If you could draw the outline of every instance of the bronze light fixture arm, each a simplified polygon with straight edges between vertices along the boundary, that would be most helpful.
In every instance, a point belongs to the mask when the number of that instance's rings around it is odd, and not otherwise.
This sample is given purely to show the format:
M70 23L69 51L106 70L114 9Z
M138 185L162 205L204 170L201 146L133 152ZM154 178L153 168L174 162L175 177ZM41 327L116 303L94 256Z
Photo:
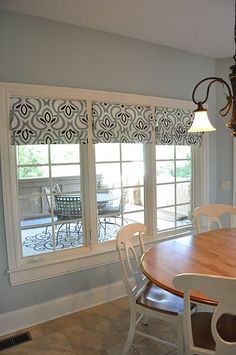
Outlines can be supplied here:
M233 99L232 93L230 87L226 81L221 78L215 77L207 77L200 81L195 87L192 94L192 101L198 106L197 110L204 110L203 108L203 104L206 103L209 97L210 89L213 84L217 82L221 84L222 84L222 86L227 88L228 92L228 94L226 94L226 98L227 102L225 106L219 111L220 116L223 117L227 115L231 108ZM210 82L207 87L206 91L206 95L204 99L198 102L195 98L196 89L203 83L207 81L211 81Z
M207 113L207 109L204 109L203 105L208 99L211 86L215 83L219 83L227 89L226 98L226 104L223 108L219 110L219 115L224 118L231 110L231 117L229 122L227 122L226 127L232 129L232 135L236 138L236 0L235 1L235 12L234 35L235 53L233 57L235 63L229 68L231 72L229 76L231 87L229 85L226 81L221 78L215 77L208 77L200 81L194 88L192 94L192 98L193 102L197 105L197 109L195 111L195 117L191 128L187 131L192 132L204 132L216 130L211 124L208 118ZM205 82L209 82L206 90L206 94L205 98L201 101L197 101L195 98L196 89Z
M209 77L205 78L198 83L194 88L192 94L192 98L193 102L197 105L197 109L195 110L195 114L203 111L207 112L207 109L204 109L203 104L208 100L211 86L215 83L221 83L222 87L227 89L227 93L225 93L226 97L226 105L218 111L221 117L225 117L231 110L231 118L229 122L227 122L226 126L231 129L232 129L232 133L235 138L236 136L236 64L230 67L231 71L229 78L231 83L232 89L230 87L228 83L224 79L216 77ZM197 88L205 82L209 82L209 83L206 89L206 94L203 100L197 101L195 97ZM235 55L234 58L235 60Z

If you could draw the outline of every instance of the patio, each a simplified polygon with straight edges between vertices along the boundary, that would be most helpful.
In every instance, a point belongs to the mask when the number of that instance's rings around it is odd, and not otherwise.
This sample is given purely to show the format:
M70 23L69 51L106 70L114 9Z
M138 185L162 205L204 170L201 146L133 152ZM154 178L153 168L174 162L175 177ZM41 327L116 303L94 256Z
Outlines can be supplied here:
M81 247L84 245L83 228L82 223L73 221L69 226L67 222L62 224L56 222L54 237L50 223L50 218L45 218L43 219L34 220L35 227L32 226L32 220L27 220L21 223L22 230L21 234L22 250L23 256L28 256L45 253L49 253L55 250L55 251ZM100 243L115 239L118 229L122 226L121 218L113 218L109 222L108 220L104 221L104 218L100 218L98 225L98 242ZM131 219L128 223L132 223ZM42 226L43 222L45 226Z
M43 218L33 219L33 225L31 219L21 222L21 232L22 254L24 256L38 255L44 253L48 253L62 250L82 247L84 245L83 226L81 221L78 222L74 221L70 222L70 226L66 223L59 223L55 217L55 226L54 239L53 236L51 224L51 220L49 217ZM111 217L102 216L98 221L98 242L101 243L113 240L116 238L117 232L122 225L122 220L121 216ZM174 215L171 213L167 214L166 212L160 215L158 221L158 230L166 230L172 228L175 223ZM138 211L136 214L132 212L132 218L128 218L128 213L123 220L123 224L138 222L140 218ZM184 218L180 218L177 222L179 227L190 224L191 222L187 216Z

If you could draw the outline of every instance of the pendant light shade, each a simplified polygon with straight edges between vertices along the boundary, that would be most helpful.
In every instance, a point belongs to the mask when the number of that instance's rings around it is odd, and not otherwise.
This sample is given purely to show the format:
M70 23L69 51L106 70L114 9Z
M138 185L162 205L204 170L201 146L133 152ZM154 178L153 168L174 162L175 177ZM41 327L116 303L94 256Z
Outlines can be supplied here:
M212 125L209 120L207 112L208 111L201 106L199 106L197 110L194 111L195 115L194 116L194 120L191 127L188 131L189 132L208 132L217 130L212 126Z

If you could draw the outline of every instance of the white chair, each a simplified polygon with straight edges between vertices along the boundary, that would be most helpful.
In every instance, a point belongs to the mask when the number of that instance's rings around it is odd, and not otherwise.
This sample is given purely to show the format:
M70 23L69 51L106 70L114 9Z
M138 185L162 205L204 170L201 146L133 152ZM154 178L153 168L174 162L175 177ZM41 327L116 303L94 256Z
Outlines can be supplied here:
M177 328L178 344L178 354L183 355L183 336L182 321L183 299L172 294L162 289L147 281L140 268L140 257L144 252L144 245L142 239L146 232L146 226L139 223L135 223L124 226L120 229L117 235L116 243L122 270L124 284L128 295L130 306L130 323L128 337L122 353L127 354L134 338L135 332L142 335L169 345L176 347L176 344L171 343L143 332L137 331L136 326L143 316L158 318L175 324ZM137 319L137 313L141 314Z
M184 306L183 323L186 355L210 354L223 355L236 355L236 279L224 277L220 277L208 275L194 274L180 274L174 278L174 283L175 287L184 292ZM190 298L190 289L197 290L210 298L218 302L218 306L214 308L214 312L198 312L192 315L189 310Z
M215 224L218 228L223 228L221 222L220 217L226 214L230 214L230 223L232 226L233 222L233 216L235 219L236 211L236 207L230 206L232 205L222 204L205 204L194 209L194 210L192 214L196 225L196 229L197 233L200 233L204 228L201 222L203 216L207 217L207 229L208 231L212 230L212 226Z

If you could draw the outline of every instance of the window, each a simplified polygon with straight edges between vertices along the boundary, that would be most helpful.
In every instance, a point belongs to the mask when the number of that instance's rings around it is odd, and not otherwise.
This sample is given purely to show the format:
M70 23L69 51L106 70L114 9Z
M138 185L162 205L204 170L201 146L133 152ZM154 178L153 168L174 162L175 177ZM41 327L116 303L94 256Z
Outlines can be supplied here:
M81 191L82 190L80 175L80 145L70 144L56 145L24 145L16 146L17 175L18 189L18 197L20 214L21 248L22 257L38 255L44 253L51 253L61 249L66 250L72 248L84 246L85 240L83 234L83 220Z
M98 235L100 243L109 240L115 239L117 231L120 227L128 223L132 223L137 222L144 223L144 173L143 144L99 143L95 145L96 159L96 183L97 199L101 193L108 195L108 192L112 196L110 201L104 204L103 201L99 204L98 200L98 219L99 231Z
M193 155L191 146L180 146L176 145L164 146L156 145L156 182L157 210L157 231L176 228L183 226L190 225L191 223L191 216L193 200L193 184L192 165Z
M149 233L148 244L164 236L170 236L176 232L181 233L191 229L191 214L199 184L204 185L207 180L201 156L205 157L206 142L196 148L188 145L163 145L159 142L155 145L155 130L149 125L147 135L136 134L137 126L146 128L142 120L143 114L147 123L150 118L150 109L159 105L159 98L139 97L125 94L90 92L77 89L50 88L40 89L36 86L18 85L6 85L0 88L2 92L1 149L3 186L6 234L10 280L12 285L35 280L116 261L115 241L117 230L125 224L136 222L147 223ZM70 128L67 140L75 135L78 142L61 142L62 138L57 131L51 132L48 121L43 121L48 133L46 138L50 144L38 144L38 142L10 145L9 120L10 96L40 97L39 98L34 101L46 106L47 120L50 115L49 103L60 108L64 99L72 102L72 106L64 106L60 113L64 122L70 122L71 111L82 112L80 123L87 126L80 135ZM135 138L135 143L125 142L125 130L116 127L115 136L119 136L120 142L99 142L100 132L103 123L109 130L113 123L109 122L106 115L102 116L96 127L96 140L93 142L93 114L99 114L102 107L105 112L113 113L122 108L128 122L134 113L139 119L133 121L128 140ZM105 98L110 102L134 103L126 109L125 105L99 104ZM180 101L180 107L191 109L191 104ZM19 141L16 129L14 139ZM92 101L96 102L93 113ZM86 109L88 113L88 122L85 117ZM31 135L34 139L35 135L32 130ZM103 137L109 139L109 133ZM140 142L145 135L145 142ZM40 98L50 97L50 100ZM30 106L31 114L34 110Z
M83 211L82 195L83 189L81 176L80 151L80 145L68 145L30 145L16 146L17 175L18 187L18 197L20 213L21 247L22 257L32 256L75 248L81 248L87 244ZM97 235L98 243L114 240L119 228L127 223L144 222L144 175L143 144L103 144L99 143L94 146L96 159L96 191L97 213ZM85 197L87 208L89 204Z

